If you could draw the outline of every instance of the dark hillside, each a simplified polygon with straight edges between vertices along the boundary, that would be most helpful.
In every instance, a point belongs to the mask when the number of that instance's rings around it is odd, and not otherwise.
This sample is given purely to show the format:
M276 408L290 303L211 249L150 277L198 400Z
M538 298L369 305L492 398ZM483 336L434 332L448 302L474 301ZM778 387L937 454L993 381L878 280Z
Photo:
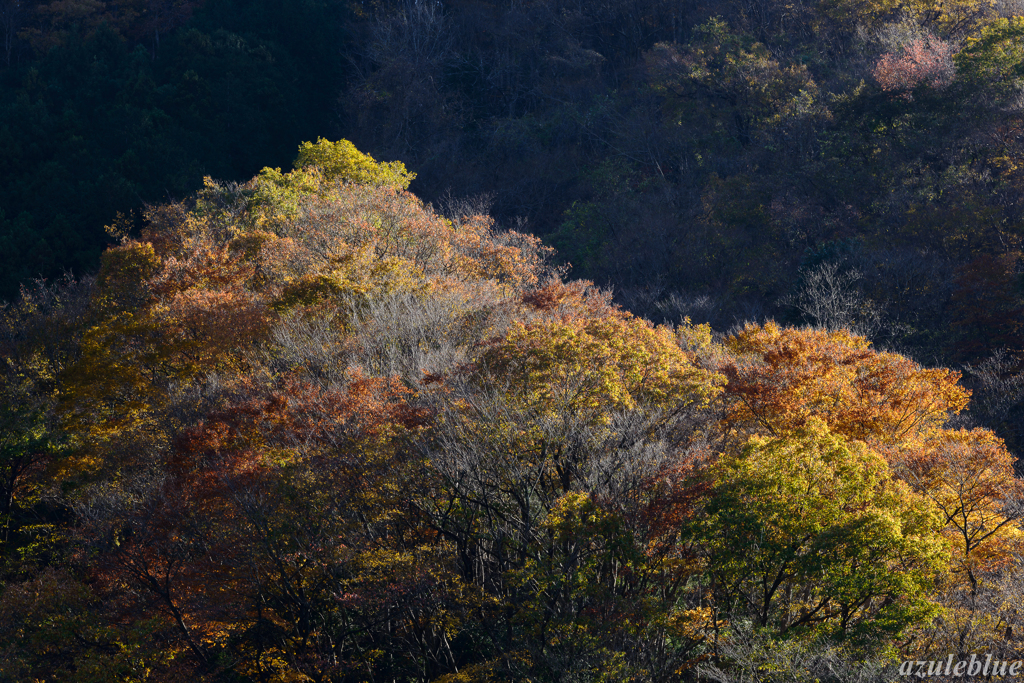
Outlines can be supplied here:
M5 60L0 62L0 297L11 300L22 283L39 276L52 278L68 270L80 276L95 271L107 239L102 226L113 223L119 211L138 220L144 204L185 197L202 186L204 176L242 181L267 165L287 166L299 141L334 132L336 96L345 83L341 56L345 8L325 0L302 0L284 3L268 0L61 1L6 0L0 4L0 17L12 34Z

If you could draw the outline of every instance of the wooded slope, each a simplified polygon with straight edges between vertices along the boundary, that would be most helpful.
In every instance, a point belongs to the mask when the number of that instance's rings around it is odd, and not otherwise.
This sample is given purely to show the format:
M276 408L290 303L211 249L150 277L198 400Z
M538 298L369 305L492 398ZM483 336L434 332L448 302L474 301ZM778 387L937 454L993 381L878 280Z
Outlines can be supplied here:
M210 182L191 200L151 208L141 235L117 234L96 278L28 289L2 320L0 679L21 681L682 681L760 670L758 680L888 680L893 661L978 652L1020 658L1021 489L1004 443L987 430L959 428L949 421L969 405L958 372L920 365L848 331L749 323L722 337L703 324L655 325L620 308L589 282L565 279L537 237L497 229L486 215L439 215L406 190L413 177L401 163L380 164L346 142L303 144L293 172L267 169L244 185Z

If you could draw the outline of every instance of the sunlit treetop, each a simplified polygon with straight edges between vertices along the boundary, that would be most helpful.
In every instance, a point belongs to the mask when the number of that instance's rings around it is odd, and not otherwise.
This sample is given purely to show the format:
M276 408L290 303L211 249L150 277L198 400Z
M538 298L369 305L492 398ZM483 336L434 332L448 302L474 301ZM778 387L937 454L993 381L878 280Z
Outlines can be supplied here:
M727 340L726 345L737 357L722 369L728 380L729 422L736 427L744 424L778 437L803 427L813 416L824 421L834 433L880 445L889 445L929 433L966 406L971 393L958 384L960 373L945 369L926 369L902 355L873 350L867 339L844 330L834 331L811 329L783 328L771 322L763 326L750 323Z
M402 161L378 162L369 155L362 153L348 140L330 141L320 137L316 143L305 142L300 145L299 152L294 164L297 169L318 168L327 180L342 180L359 184L396 187L405 190L417 174L408 171Z
M684 406L704 406L721 391L722 376L696 366L692 354L681 348L672 330L624 313L601 318L550 319L529 323L516 323L504 338L485 345L477 360L475 375L477 382L507 384L521 400L536 408L557 413L569 411L578 415L589 415L596 421L607 421L612 411L642 407L672 410Z
M66 371L63 402L73 419L102 424L104 434L129 431L144 424L154 407L166 401L169 383L187 382L211 373L246 374L250 349L268 342L268 336L284 315L327 316L337 320L334 334L344 334L343 321L381 297L408 295L422 298L433 291L485 291L494 300L522 295L548 277L548 250L533 236L499 230L488 216L465 216L457 223L438 215L404 189L411 177L400 163L381 164L358 152L350 143L321 141L301 148L296 170L285 174L270 168L242 186L209 180L194 199L151 208L146 213L147 225L136 239L122 234L122 243L106 251L94 293L93 320L84 334L81 359Z

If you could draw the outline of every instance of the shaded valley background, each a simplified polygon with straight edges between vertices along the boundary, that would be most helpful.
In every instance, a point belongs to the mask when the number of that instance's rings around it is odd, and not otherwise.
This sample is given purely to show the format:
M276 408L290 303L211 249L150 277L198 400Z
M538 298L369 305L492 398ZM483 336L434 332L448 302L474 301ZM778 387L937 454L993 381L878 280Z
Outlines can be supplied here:
M19 284L39 276L53 278L68 270L79 276L97 271L100 252L110 242L102 227L115 222L118 212L136 222L144 205L183 198L201 187L205 175L228 180L246 180L264 166L288 166L300 141L337 130L336 104L343 84L344 6L320 1L149 0L40 2L5 0L0 5L0 22L5 38L0 70L0 295L9 301L16 296Z

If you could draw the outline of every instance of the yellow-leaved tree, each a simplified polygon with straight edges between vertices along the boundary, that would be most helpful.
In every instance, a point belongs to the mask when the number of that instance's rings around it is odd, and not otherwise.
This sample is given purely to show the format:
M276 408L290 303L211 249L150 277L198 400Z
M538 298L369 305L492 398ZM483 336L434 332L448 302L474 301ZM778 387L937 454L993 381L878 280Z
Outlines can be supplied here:
M933 503L893 476L885 459L858 441L849 441L833 433L821 418L812 417L803 426L776 438L752 436L744 448L725 454L716 466L714 491L706 509L710 583L722 608L727 606L734 617L748 613L759 627L778 634L846 639L868 649L889 646L914 625L928 621L940 611L929 595L946 563L947 546L940 532L944 521Z

